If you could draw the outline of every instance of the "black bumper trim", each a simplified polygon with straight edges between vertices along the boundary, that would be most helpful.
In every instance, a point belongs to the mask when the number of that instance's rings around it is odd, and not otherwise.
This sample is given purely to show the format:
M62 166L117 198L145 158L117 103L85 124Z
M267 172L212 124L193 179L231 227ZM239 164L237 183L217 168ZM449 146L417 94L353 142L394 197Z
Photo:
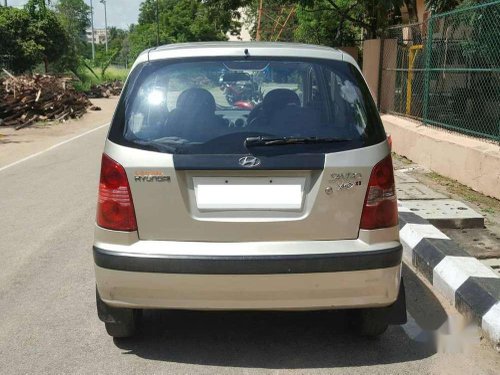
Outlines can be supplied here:
M102 268L115 270L137 272L188 274L275 274L331 272L354 271L387 268L401 264L402 258L402 245L391 248L380 250L363 252L295 255L251 256L166 256L121 253L93 247L94 258L96 265Z

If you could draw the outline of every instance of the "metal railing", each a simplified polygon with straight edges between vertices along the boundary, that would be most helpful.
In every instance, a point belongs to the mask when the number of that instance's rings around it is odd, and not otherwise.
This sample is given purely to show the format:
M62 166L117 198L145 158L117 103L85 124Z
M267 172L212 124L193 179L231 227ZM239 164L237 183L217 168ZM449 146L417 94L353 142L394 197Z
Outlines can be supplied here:
M393 27L388 29L382 45L381 84L381 110L418 119L427 124L478 137L500 141L500 0L464 8L460 8L450 12L432 15L426 23Z

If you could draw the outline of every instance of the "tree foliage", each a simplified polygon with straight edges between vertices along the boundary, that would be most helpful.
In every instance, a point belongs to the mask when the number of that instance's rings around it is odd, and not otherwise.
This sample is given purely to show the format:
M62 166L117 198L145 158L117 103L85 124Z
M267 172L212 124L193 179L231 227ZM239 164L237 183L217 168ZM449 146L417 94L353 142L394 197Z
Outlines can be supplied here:
M46 66L49 63L58 61L62 55L66 52L68 41L67 35L58 18L54 12L47 7L45 1L41 0L30 0L24 9L19 9L7 7L0 8L0 39L2 42L0 45L0 55L9 56L11 61L10 67L14 72L18 73L33 69L35 65L44 62Z
M45 0L29 0L24 9L28 12L30 19L30 27L32 31L32 37L37 44L41 47L40 50L41 59L44 61L46 70L49 63L58 61L67 52L69 41L68 36L55 12L49 9L46 4Z
M109 30L109 47L110 51L118 51L113 61L113 62L124 66L128 66L130 51L129 32L125 30L119 29L115 27L111 27Z
M69 70L76 72L80 63L80 59L85 55L87 48L85 38L86 29L90 26L90 7L82 0L60 0L55 4L55 9L61 23L64 28L67 35L68 41L66 52L60 56L57 66L57 70Z
M59 0L56 4L55 8L60 18L61 22L69 35L73 44L79 49L84 45L86 29L90 26L90 7L86 4L84 0Z
M426 7L431 10L436 12L439 13L451 10L456 8L462 1L463 0L426 0Z
M0 55L4 59L9 61L9 68L16 73L20 73L31 68L39 62L43 47L36 42L32 36L31 24L31 19L26 10L6 7L0 7L0 39L3 43L0 43Z
M233 12L220 12L213 8L208 7L205 1L201 0L158 0L158 18L156 0L146 0L141 4L138 25L131 27L129 40L131 55L135 57L143 50L157 45L157 17L159 24L159 44L200 41L227 40L226 33L237 26L232 19Z
M297 6L298 12L303 14L302 20L310 24L313 19L327 19L334 20L334 24L339 24L343 26L351 24L353 26L363 30L367 37L372 38L379 36L388 24L396 23L400 21L401 17L400 9L404 2L409 4L409 9L415 9L413 0L317 0L274 0L270 2L285 5L293 5ZM237 9L241 7L250 7L254 13L257 8L255 4L259 0L207 0L206 3L209 7L218 7L224 9ZM317 12L318 16L312 16L306 17L303 12ZM330 13L330 15L320 15L320 13ZM269 1L265 1L266 9ZM299 28L301 20L299 17Z
M300 42L336 47L340 46L353 45L358 38L359 40L360 28L336 12L324 11L323 9L328 6L326 0L316 2L313 7L299 7L297 10L297 27L294 33L295 39ZM337 2L346 4L350 2L349 0L344 0Z
M294 41L294 30L296 26L296 17L293 17L294 6L293 2L282 0L266 0L265 5L265 10L261 18L260 41L277 41L279 35L279 41ZM252 0L246 3L244 24L248 29L251 36L255 39L257 35L257 30L258 16L260 0ZM286 27L281 27L279 24L283 25L288 17L291 11L293 15L288 19ZM218 5L225 9L224 3ZM210 6L216 6L211 4L209 1ZM229 6L230 1L226 6Z

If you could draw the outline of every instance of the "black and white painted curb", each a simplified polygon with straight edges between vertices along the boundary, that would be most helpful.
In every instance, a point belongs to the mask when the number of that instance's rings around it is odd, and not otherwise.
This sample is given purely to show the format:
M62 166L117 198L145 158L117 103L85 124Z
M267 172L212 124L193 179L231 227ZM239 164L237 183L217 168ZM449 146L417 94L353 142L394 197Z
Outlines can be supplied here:
M404 203L398 202L400 225L400 239L403 246L403 255L405 262L410 263L432 283L433 287L452 303L458 311L479 325L495 346L500 349L500 276L489 267L470 255L429 222L404 207Z

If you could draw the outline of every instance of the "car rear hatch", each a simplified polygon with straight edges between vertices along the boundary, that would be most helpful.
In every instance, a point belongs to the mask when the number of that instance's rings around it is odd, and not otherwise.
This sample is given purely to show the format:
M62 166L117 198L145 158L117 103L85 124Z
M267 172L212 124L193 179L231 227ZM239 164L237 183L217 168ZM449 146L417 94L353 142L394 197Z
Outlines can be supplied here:
M233 155L225 157L233 160L235 167L231 169L200 169L194 164L189 168L185 165L176 167L176 159L172 155L136 149L131 150L108 142L106 152L125 167L133 200L140 239L150 240L201 241L225 242L230 241L336 240L357 238L368 184L374 164L389 154L386 142L370 147L322 155L321 165L313 169L264 169L269 160L264 158L261 169L244 169L239 167L239 160L248 156Z
M251 63L234 58L222 61L202 60L177 62L159 61L134 68L120 101L111 129L105 152L125 168L135 209L139 238L143 240L227 242L234 241L336 240L357 238L365 200L373 167L390 153L380 120L366 86L357 68L345 62L260 59ZM252 77L258 100L246 103L245 107L230 104L217 84L221 69L247 72Z

